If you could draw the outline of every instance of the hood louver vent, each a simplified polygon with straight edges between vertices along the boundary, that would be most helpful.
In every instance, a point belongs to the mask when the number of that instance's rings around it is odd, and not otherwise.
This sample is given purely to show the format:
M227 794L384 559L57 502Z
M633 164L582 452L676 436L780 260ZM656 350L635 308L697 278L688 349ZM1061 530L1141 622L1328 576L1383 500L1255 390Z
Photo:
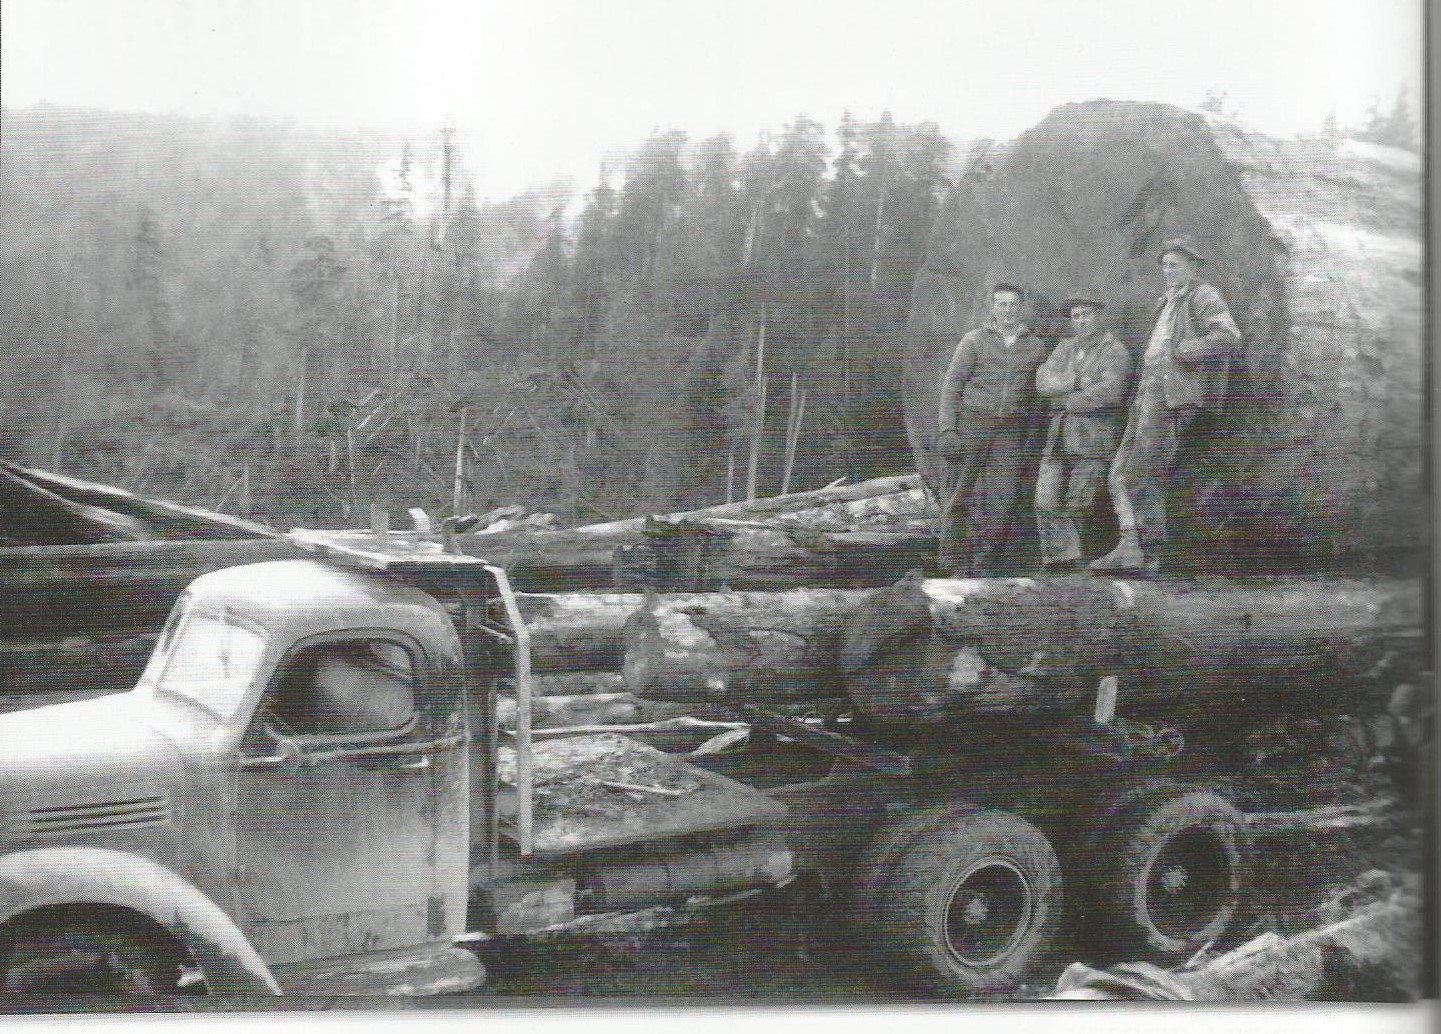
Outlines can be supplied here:
M44 837L91 830L142 827L168 823L171 817L168 799L160 795L94 803L82 805L39 808L15 817L11 822L21 827L16 831L27 837Z

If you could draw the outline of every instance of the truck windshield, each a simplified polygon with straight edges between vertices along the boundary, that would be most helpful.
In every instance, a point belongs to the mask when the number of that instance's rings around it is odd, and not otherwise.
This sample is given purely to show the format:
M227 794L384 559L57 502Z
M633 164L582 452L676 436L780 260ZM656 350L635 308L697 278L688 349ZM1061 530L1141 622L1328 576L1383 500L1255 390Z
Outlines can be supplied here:
M236 621L223 610L199 610L183 599L167 624L141 682L158 692L177 695L193 701L224 720L232 717L254 675L265 650L265 640L257 631Z

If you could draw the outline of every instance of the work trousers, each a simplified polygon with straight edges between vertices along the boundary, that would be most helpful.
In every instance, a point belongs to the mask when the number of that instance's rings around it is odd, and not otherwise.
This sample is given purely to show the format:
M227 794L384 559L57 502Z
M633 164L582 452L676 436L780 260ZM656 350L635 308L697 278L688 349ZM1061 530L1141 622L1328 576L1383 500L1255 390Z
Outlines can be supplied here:
M943 504L939 564L942 569L967 575L986 574L990 561L1005 543L1024 478L1031 422L1025 415L999 417L982 411L962 409L958 422L961 452L955 459L945 460L940 494Z
M1195 421L1198 411L1196 406L1170 407L1166 405L1160 380L1153 377L1144 379L1133 404L1120 445L1112 462L1108 481L1122 534L1134 530L1143 552L1152 553L1163 548L1167 538L1166 492L1173 475L1175 459L1187 430Z
M1106 483L1110 460L1064 454L1057 445L1043 457L1037 478L1035 508L1043 564L1081 559L1080 523L1095 506L1102 484Z

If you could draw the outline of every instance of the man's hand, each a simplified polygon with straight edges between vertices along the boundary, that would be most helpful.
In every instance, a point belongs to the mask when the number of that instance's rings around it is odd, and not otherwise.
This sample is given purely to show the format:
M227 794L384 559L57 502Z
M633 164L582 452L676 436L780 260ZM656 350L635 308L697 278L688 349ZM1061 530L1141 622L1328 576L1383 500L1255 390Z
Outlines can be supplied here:
M954 429L945 429L940 432L937 439L937 450L946 460L957 460L964 454L963 439L959 432Z

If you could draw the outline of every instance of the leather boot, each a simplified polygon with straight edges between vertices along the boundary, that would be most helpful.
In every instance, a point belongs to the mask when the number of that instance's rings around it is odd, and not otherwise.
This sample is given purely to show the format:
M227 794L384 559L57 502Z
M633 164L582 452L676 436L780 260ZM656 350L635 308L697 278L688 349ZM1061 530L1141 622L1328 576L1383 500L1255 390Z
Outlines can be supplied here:
M1146 569L1146 559L1135 531L1123 531L1118 545L1108 554L1091 562L1088 566L1088 570L1102 572L1138 572Z

